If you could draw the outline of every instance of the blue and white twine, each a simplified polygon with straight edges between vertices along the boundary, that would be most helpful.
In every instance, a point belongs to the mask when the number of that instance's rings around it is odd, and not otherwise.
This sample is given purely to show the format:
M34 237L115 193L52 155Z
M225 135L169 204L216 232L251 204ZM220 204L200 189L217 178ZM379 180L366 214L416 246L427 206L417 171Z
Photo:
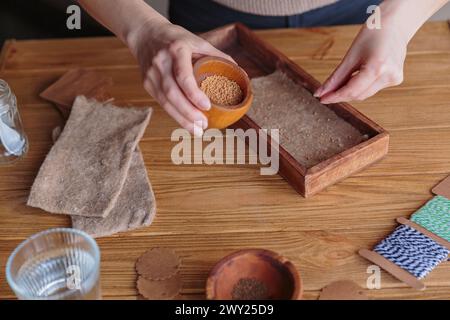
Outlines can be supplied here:
M450 250L436 242L432 239L409 226L405 225L400 225L393 233L376 245L374 251L381 255L413 275L418 279L422 279L441 263L447 260Z

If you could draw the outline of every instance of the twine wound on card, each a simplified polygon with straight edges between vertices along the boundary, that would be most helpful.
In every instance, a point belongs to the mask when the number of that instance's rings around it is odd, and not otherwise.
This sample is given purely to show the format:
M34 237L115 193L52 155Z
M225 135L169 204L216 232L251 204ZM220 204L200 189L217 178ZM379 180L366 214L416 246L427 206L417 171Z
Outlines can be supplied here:
M426 276L441 263L447 260L450 250L441 245L430 238L409 226L405 225L401 225L390 235L375 246L374 251L408 272L417 278L422 280Z
M401 225L396 230L383 240L376 245L373 250L362 249L358 252L361 256L378 265L398 279L412 287L419 290L423 290L425 286L420 280L424 278L439 265L448 260L450 252L450 200L444 195L448 194L450 184L448 184L449 177L432 190L437 195L415 213L412 215L411 220L404 218L398 218L397 221Z

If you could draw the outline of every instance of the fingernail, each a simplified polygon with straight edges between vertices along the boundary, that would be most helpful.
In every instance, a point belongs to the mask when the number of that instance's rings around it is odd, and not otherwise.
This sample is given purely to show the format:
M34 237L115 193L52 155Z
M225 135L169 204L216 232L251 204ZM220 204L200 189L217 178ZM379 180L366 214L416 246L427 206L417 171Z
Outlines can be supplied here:
M205 110L209 110L211 107L211 103L209 99L207 98L202 98L199 102L199 106L203 109Z
M202 137L204 132L202 128L196 125L194 125L193 129L193 133L195 137L201 138Z
M202 118L204 119L201 119L194 121L194 125L199 127L203 129L206 129L208 126L208 122L207 118Z
M194 121L193 128L193 132L194 136L198 137L202 137L204 132L203 127L204 129L205 121L201 120L196 120L198 121Z
M319 98L321 95L323 91L323 87L319 87L314 94L314 98L315 97Z

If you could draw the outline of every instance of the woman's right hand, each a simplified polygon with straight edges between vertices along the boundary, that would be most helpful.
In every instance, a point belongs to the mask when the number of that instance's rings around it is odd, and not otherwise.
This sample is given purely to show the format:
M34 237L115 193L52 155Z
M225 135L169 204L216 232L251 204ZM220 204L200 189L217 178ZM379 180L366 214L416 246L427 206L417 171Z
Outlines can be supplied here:
M131 50L139 62L144 80L144 87L149 94L158 101L165 111L183 127L196 136L201 136L208 125L206 116L200 110L210 110L211 106L210 100L198 86L193 73L192 59L207 55L221 57L233 61L232 58L214 47L208 42L179 26L164 21L157 24L153 23L144 24L135 32L130 34L127 41Z

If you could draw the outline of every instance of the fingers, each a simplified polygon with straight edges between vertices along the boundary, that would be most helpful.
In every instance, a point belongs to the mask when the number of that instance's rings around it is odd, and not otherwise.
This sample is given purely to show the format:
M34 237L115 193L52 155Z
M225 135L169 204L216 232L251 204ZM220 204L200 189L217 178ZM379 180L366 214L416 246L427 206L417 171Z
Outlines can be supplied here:
M196 123L194 123L187 119L172 105L167 101L162 91L155 90L153 86L161 81L158 72L154 67L148 73L148 77L144 83L144 87L150 92L156 92L155 97L166 112L176 121L184 128L188 130L192 134L199 137L203 136L203 129Z
M194 77L192 63L192 51L183 41L176 41L170 46L169 51L173 60L173 74L178 85L187 97L194 105L203 110L208 110L212 107L209 99L206 95L198 86Z
M205 115L191 104L184 95L176 83L172 75L172 65L170 56L168 52L161 52L153 59L153 65L147 73L147 77L144 83L144 88L156 99L169 115L183 127L193 134L200 136L203 134L203 129L207 127L207 119Z
M195 47L195 54L202 55L211 55L220 57L235 62L232 58L218 50L207 42L198 38L201 42L194 41L188 42L184 40L177 40L172 43L169 48L160 50L157 55L153 58L150 69L147 71L144 83L144 87L177 122L192 133L200 137L208 125L208 120L201 110L209 110L211 106L210 100L206 95L199 87L194 76L192 62L193 53L192 48Z
M183 115L186 118L193 122L198 121L204 122L207 127L207 117L200 111L189 101L181 90L178 83L175 80L172 74L173 63L171 58L167 51L161 51L154 60L154 63L158 70L161 76L161 87L169 103L176 107ZM194 79L194 87L196 85ZM200 92L201 90L196 87Z
M335 91L341 87L351 79L353 73L359 68L359 65L353 62L351 58L345 57L338 67L335 70L328 79L324 82L322 86L318 88L314 94L314 96L320 98L330 93Z
M394 68L378 63L376 65L370 64L367 66L363 66L359 72L355 75L342 87L336 91L325 95L320 99L321 103L326 104L357 100L358 101L364 100L374 95L379 91L387 87L388 87L400 84L403 80L403 73L400 71L394 71Z
M356 75L352 76L346 84L336 91L326 94L321 97L320 102L326 104L335 103L347 101L357 100L378 78L380 76L370 71L371 70L363 67Z

